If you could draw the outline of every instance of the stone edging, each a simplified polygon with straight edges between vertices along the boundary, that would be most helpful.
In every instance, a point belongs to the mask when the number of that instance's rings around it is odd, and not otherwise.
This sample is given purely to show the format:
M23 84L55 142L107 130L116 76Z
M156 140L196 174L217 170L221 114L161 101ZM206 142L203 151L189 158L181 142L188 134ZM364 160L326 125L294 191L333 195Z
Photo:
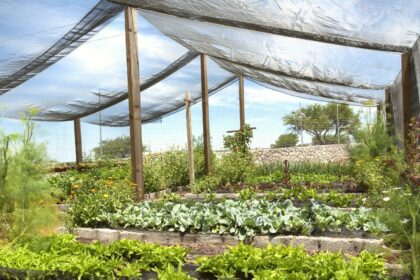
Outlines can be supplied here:
M151 242L162 245L172 245L176 244L183 245L198 243L211 245L230 246L237 245L240 241L234 236L223 236L216 234L183 234L175 232L153 231L146 231L127 229L118 229L100 228L96 229L90 228L76 228L70 232L74 234L79 238L85 241L91 241L98 240L104 243L110 243L118 240L125 239L136 240L146 242ZM375 253L384 252L398 256L398 251L385 247L382 239L347 238L282 235L273 236L259 235L244 241L248 244L252 244L257 247L265 247L269 244L274 245L286 245L301 246L304 251L311 253L319 251L325 251L336 252L341 251L348 254L357 255L363 250ZM390 276L402 279L405 275L402 265L385 263ZM59 230L64 233L69 232L64 227Z
M72 232L81 239L88 240L98 240L102 242L107 243L122 239L129 239L156 243L160 245L198 243L214 245L225 245L232 246L236 245L240 242L236 236L212 234L193 234L189 233L183 234L177 232L136 230L130 229L118 229L100 228L96 229L90 228L75 228ZM284 235L277 235L273 236L263 235L257 235L244 241L243 243L252 244L258 247L264 247L269 244L274 245L280 245L278 244L301 246L306 252L325 251L342 251L351 254L357 254L364 250L372 252L378 252L383 250L384 244L382 239L349 238L333 237L302 236Z

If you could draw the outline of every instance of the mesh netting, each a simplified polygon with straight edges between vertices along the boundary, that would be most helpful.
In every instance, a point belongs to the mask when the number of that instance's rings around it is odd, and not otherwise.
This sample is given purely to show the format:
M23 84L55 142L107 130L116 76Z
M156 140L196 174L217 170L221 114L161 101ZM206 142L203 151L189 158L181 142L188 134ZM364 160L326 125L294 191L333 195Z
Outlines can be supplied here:
M420 34L419 2L415 0L383 0L361 1L352 0L348 1L322 0L315 1L307 0L218 0L196 1L174 0L111 0L118 3L131 5L150 10L203 21L216 23L275 34L283 35L342 45L392 51L405 52L410 49Z
M5 59L0 59L0 94L3 94L31 78L70 53L97 33L111 19L122 11L122 7L104 0L101 0L78 22L69 31L62 35L60 31L72 23L64 24L59 28L54 28L45 32L40 32L32 34L34 38L33 42L29 44L32 48L23 48L18 51L13 47L20 44L28 44L27 37L21 40L17 40L3 41L0 47L0 52ZM39 17L36 13L32 13L30 19L26 18L21 20L30 26L38 27L36 23L39 22ZM4 13L13 14L11 10L9 12L7 8L11 9L16 8L14 3L6 2ZM44 51L41 51L44 46L48 46L49 41L56 39L55 35L62 36ZM11 22L16 23L16 18L12 21L6 17L0 23L5 25ZM63 14L62 11L51 10L49 16L54 17L54 13ZM29 7L33 5L33 1L23 1L31 3L20 3ZM68 16L63 22L74 20L74 16ZM48 1L40 1L39 5L45 4L50 7ZM67 9L64 14L70 14ZM55 8L59 9L59 5ZM50 22L54 22L51 18Z
M79 118L86 122L111 126L128 126L127 88L123 8L120 4L130 4L142 9L139 18L139 45L143 119L145 123L155 121L183 108L185 89L191 92L193 103L201 100L200 69L197 57L200 52L209 55L209 86L211 95L234 82L237 75L242 75L266 87L295 96L317 100L334 100L351 104L362 104L369 100L383 102L385 88L391 87L397 124L401 123L401 78L395 80L401 68L400 52L414 51L410 61L410 90L412 105L411 111L417 115L419 111L419 43L415 44L420 32L420 4L417 0L377 1L344 1L323 0L314 2L306 0L206 0L200 1L178 0L127 0L99 1L89 0L63 4L61 0L13 1L0 1L0 102L4 108L3 116L17 118L31 107L40 108L37 120L52 121L64 121Z

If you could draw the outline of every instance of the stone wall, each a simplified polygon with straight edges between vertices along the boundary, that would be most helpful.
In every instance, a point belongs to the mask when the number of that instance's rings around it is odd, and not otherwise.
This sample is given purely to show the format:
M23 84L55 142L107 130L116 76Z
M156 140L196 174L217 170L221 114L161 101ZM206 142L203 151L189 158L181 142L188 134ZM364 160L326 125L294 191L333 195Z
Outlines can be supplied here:
M314 146L292 147L288 148L266 149L257 149L250 151L253 153L256 163L259 164L265 163L266 164L280 162L287 160L291 162L321 162L325 163L332 162L346 162L349 158L349 154L347 150L347 145L336 145L318 145ZM220 151L215 153L220 156L226 153L226 151Z
M271 163L280 162L287 160L291 162L322 162L326 163L331 162L343 162L349 159L349 155L347 149L347 145L318 145L316 146L290 147L291 148L266 149L258 149L252 151L257 164L265 163L267 164Z

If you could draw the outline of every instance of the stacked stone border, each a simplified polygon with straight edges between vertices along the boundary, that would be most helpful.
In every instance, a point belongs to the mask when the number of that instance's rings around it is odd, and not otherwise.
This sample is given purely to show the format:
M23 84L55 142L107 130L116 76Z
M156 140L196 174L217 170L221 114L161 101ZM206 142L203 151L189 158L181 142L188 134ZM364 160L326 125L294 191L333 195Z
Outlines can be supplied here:
M74 234L80 239L87 242L92 241L100 241L107 244L122 239L126 239L159 244L160 245L171 245L175 244L184 245L201 243L200 244L227 246L235 246L241 242L237 237L228 235L208 234L195 233L197 234L160 231L150 231L130 229L90 228L75 228L69 231L62 227L59 231L63 233L69 232ZM290 235L258 235L244 240L244 244L250 244L261 248L270 245L302 246L303 251L310 253L322 251L336 252L340 251L349 254L356 255L365 250L374 253L378 253L385 252L385 254L398 256L399 251L393 250L386 247L382 239L351 238L331 237L298 236ZM393 264L387 264L387 268L391 276L396 277L404 277L405 273L401 265Z
M108 243L123 239L128 239L155 243L163 245L176 243L181 245L187 243L198 243L214 245L224 245L233 246L239 244L240 240L236 236L212 234L207 234L195 233L197 234L160 231L147 231L130 229L88 228L76 228L72 230L75 235L84 240L98 240L104 243ZM342 251L351 254L357 254L364 250L372 252L379 252L383 250L384 244L382 239L351 238L331 237L305 236L283 235L275 235L271 236L265 235L259 235L246 239L243 243L252 244L258 247L264 247L269 244L273 245L277 245L281 244L289 246L289 245L300 246L307 252L324 251L332 251L330 252Z

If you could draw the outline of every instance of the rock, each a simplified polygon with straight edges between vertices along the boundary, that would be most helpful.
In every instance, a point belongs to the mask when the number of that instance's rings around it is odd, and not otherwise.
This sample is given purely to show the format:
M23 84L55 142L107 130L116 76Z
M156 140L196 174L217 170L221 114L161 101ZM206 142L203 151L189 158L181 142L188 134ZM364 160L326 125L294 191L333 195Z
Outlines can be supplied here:
M105 243L111 243L115 241L119 240L119 232L118 230L103 228L101 229L97 229L97 239L102 242Z
M146 233L138 231L132 231L120 230L120 234L119 236L120 240L123 239L135 240L140 241L144 241L146 238Z
M88 228L77 228L74 230L74 234L80 238L84 239L93 240L97 240L98 238L97 231L96 229Z

